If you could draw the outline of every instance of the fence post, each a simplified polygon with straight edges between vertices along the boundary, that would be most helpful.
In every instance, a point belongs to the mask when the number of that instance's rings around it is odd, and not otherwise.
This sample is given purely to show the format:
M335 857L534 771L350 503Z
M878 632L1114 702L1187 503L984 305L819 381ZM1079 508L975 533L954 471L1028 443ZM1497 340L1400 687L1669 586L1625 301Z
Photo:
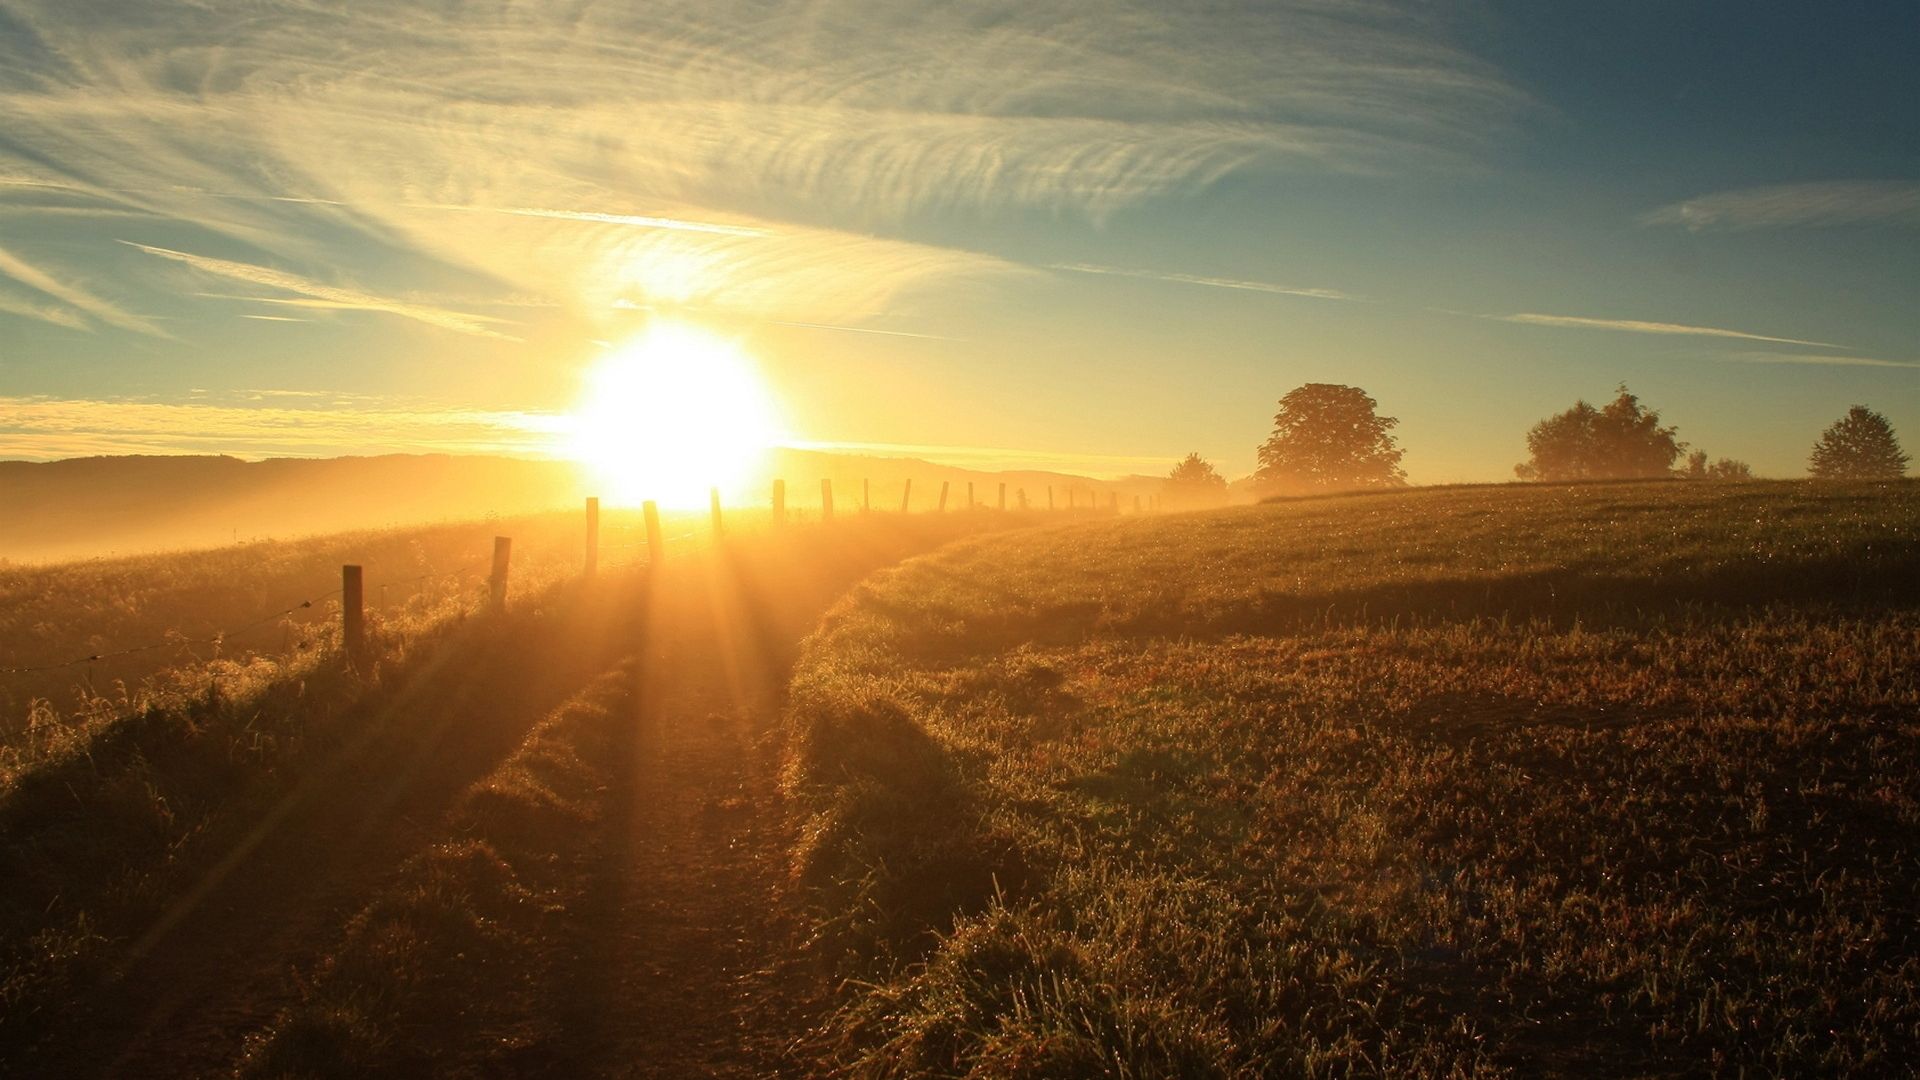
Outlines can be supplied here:
M997 510L1004 512L1007 507L1007 486L1005 482L998 483L998 491Z
M870 478L863 478L862 514L871 512L871 485Z
M1109 510L1114 513L1118 513L1118 492L1109 490Z
M822 521L829 522L833 519L834 509L833 502L832 483L830 479L821 479Z
M710 508L713 534L716 540L723 535L723 520L720 490L716 485L710 489Z
M361 565L342 565L342 615L343 647L350 664L356 668L361 667L365 654L365 639L363 569Z
M503 536L495 536L492 571L489 581L490 587L490 608L495 611L505 610L512 538Z
M967 509L970 511L975 508L975 501L974 482L969 481L967 485Z
M901 513L908 513L910 508L910 503L912 479L908 478L905 482L902 499L901 508Z
M950 481L943 481L939 499L938 512L945 513L948 499L948 493Z
M786 513L785 499L786 491L784 479L777 479L773 481L772 498L772 519L775 525L784 524Z
M600 501L598 497L587 497L585 501L585 541L584 576L590 579L596 576L599 552Z
M1133 511L1137 516L1141 511L1141 496L1137 494L1132 495Z
M1029 506L1027 497L1024 488L1018 488L1016 495L1016 500L1018 509L1025 513Z
M1055 505L1054 490L1050 484L1047 488L1047 507L1050 512L1056 509Z
M643 503L643 509L648 546L650 568L660 566L664 559L664 548L657 506L654 501L649 500Z

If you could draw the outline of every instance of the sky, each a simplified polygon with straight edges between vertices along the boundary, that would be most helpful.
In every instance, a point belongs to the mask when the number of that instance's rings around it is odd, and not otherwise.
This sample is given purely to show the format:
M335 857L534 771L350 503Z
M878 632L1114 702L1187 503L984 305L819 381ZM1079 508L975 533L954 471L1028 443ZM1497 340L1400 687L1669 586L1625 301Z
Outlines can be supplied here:
M789 443L1111 475L1163 472L1190 450L1244 476L1283 393L1308 381L1358 385L1394 417L1414 483L1510 479L1532 422L1626 383L1693 447L1749 462L1761 476L1802 476L1810 444L1854 403L1880 410L1913 450L1920 438L1920 5L1888 3L1123 2L921 0L430 0L0 0L0 457L42 459L101 453L227 453L245 457L429 451L551 454L597 360L658 321L689 322L732 340L763 372Z

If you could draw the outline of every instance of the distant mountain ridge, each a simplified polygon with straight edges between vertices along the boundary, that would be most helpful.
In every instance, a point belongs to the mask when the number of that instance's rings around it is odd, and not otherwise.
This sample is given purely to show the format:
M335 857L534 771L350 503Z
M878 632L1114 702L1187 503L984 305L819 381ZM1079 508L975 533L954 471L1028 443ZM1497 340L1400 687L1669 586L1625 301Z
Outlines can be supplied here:
M597 493L586 471L569 461L435 454L249 461L223 456L137 456L76 458L49 462L0 461L0 559L43 561L160 549L213 547L233 542L568 508ZM1159 491L1158 478L1132 477L1111 481L1037 470L983 472L912 459L781 449L774 452L758 483L779 475L787 481L789 506L804 508L818 505L820 479L832 480L838 510L858 509L867 485L876 510L898 510L905 482L911 478L914 510L934 509L942 482L950 484L949 510L964 507L966 483L973 482L977 501L994 506L1000 482L1007 484L1010 507L1023 489L1032 507L1044 508L1049 485L1059 506L1116 495L1124 502ZM764 506L767 494L751 500Z

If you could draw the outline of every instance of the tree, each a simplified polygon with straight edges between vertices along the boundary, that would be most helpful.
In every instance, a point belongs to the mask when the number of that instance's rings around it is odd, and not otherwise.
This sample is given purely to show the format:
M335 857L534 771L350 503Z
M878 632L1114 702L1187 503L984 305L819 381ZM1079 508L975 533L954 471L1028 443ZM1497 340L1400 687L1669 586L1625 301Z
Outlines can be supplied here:
M1721 458L1708 468L1708 478L1721 481L1750 481L1755 478L1751 468L1746 462L1735 459Z
M1642 406L1636 397L1621 383L1616 399L1600 410L1581 399L1567 411L1540 421L1526 435L1531 459L1515 467L1516 475L1525 480L1555 481L1593 479L1660 478L1674 476L1674 463L1685 445L1676 438L1677 428L1660 426L1658 413Z
M1695 450L1688 455L1686 465L1678 474L1681 478L1691 480L1736 481L1749 481L1753 479L1752 469L1746 462L1723 457L1709 464L1709 455L1703 450Z
M1400 421L1376 415L1377 402L1358 387L1311 382L1292 391L1280 400L1272 435L1259 448L1255 479L1271 492L1303 492L1398 486L1405 484L1405 475L1399 464L1403 454L1390 432Z
M1227 481L1195 451L1190 454L1172 469L1165 481L1163 495L1170 505L1194 506L1215 505L1225 501L1228 486Z
M1901 449L1890 425L1884 416L1857 404L1851 408L1846 416L1829 427L1813 447L1808 466L1812 476L1818 479L1851 480L1880 479L1897 479L1904 476L1909 457Z

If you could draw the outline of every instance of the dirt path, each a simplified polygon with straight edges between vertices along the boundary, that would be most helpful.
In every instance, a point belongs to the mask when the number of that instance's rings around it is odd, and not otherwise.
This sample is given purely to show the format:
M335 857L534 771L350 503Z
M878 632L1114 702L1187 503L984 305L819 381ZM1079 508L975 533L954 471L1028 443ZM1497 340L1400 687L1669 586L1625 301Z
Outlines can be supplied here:
M396 1063L433 1046L481 1047L499 1044L507 1031L537 1030L555 1035L520 1057L494 1058L488 1074L645 1077L802 1075L812 1071L800 1047L831 999L828 975L802 948L806 922L787 867L800 827L779 788L780 722L787 680L800 643L834 601L868 573L952 538L958 525L920 526L734 547L667 569L639 592L614 648L583 650L578 627L550 626L487 645L438 668L236 843L224 865L146 937L122 977L75 1007L21 1068L19 1075L170 1077L229 1074L240 1061L249 1036L273 1031L310 998L302 986L348 943L342 928L368 904L400 887L408 857L449 839L457 799L506 760L540 718L608 666L613 654L637 650L633 714L617 724L595 841L556 838L555 845L588 852L587 870L566 884L567 904L522 956L523 976L540 969L547 991L491 994L490 1009L462 1010L452 998L432 1031L396 1034L419 1045L393 1047ZM443 982L479 993L516 986L514 970L473 969ZM450 953L431 962L457 966L481 963Z
M780 712L798 642L848 580L821 579L798 591L755 566L713 566L690 594L664 599L657 613L673 630L659 630L643 663L639 713L615 792L614 831L593 955L602 958L594 1074L612 1077L765 1076L809 1071L794 1047L819 1019L831 992L826 973L801 950L805 928L787 867L799 827L779 788Z

